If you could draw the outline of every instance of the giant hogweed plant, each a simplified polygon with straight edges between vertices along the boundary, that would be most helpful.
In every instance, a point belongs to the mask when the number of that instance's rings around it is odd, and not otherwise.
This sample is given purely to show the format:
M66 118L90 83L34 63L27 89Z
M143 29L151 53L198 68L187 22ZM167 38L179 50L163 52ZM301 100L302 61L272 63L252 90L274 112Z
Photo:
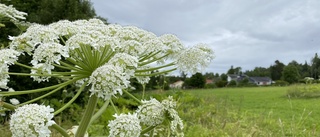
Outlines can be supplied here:
M35 136L45 137L50 136L51 132L48 127L55 129L64 136L72 136L81 137L87 135L86 131L92 122L96 120L107 109L112 98L120 96L124 93L136 100L140 105L136 111L126 114L114 114L115 119L110 121L108 125L110 137L118 136L123 137L136 137L147 134L152 135L155 128L161 125L165 125L168 129L170 136L182 136L183 123L175 109L176 103L171 96L161 102L153 98L147 100L135 98L128 90L130 87L130 79L135 78L142 84L146 84L151 76L166 74L173 71L178 70L186 72L194 73L207 66L214 57L211 49L202 44L198 44L190 48L185 47L176 36L169 34L158 36L145 30L132 26L122 26L113 24L107 25L97 19L91 19L89 20L80 20L72 22L64 20L47 25L33 24L23 33L18 36L10 36L9 39L12 40L8 48L0 50L0 87L2 91L0 93L0 111L12 111L13 113L9 122L12 135L19 137L26 136L30 137ZM82 92L89 92L90 94L87 105L80 124L73 127L73 129L67 130L56 124L53 118L64 110L74 102ZM29 77L38 82L49 82L51 78L59 78L62 82L52 86L29 90L12 92L7 85L10 75L17 75ZM72 84L80 85L76 94L62 107L56 110L48 106L34 103L54 93L63 89ZM42 96L33 99L25 102L20 102L16 100L5 101L4 97L36 93L45 92ZM26 14L13 9L4 5L0 5L5 8L0 9L0 15L7 16L3 13L15 11L16 14L7 14L11 17L16 16L21 19ZM11 72L8 67L12 65L19 66L30 70L31 73ZM31 56L32 60L28 64L18 63L18 56ZM97 103L99 99L105 103L102 107L97 108ZM11 9L7 11L4 9Z

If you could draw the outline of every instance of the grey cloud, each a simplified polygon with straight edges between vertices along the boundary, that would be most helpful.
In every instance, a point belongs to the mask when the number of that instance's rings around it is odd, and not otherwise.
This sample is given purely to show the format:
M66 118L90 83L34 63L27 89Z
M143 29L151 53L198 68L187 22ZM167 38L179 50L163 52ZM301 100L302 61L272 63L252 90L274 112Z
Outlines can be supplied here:
M252 69L256 66L269 67L275 60L279 60L285 63L295 60L303 64L305 60L310 61L310 58L317 52L319 52L320 42L319 38L320 34L320 1L314 0L306 0L302 1L298 0L260 1L242 0L199 0L195 1L177 0L164 0L160 1L154 0L141 0L131 1L119 0L115 1L107 0L92 0L95 8L98 15L105 17L112 23L117 23L123 25L134 25L152 32L158 35L166 33L171 33L177 35L187 46L199 43L207 43L215 52L216 58L210 65L210 67L205 71L209 71L222 73L227 71L231 65L236 66L241 66L243 70Z

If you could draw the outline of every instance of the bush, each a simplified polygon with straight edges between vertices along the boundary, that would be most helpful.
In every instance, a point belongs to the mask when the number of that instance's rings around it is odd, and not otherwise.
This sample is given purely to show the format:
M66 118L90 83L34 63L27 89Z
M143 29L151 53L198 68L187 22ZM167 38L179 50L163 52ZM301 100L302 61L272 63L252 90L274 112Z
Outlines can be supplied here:
M223 80L219 80L221 81L218 81L214 84L218 87L225 87L226 86L228 82Z
M290 84L287 82L282 80L279 80L275 81L276 82L272 85L279 86L288 86Z
M228 84L227 86L230 87L236 87L237 86L237 82L235 80L231 80Z
M217 88L216 84L212 83L210 84L206 84L205 87L207 89L213 88Z
M300 85L293 85L288 89L287 94L288 97L301 98L316 98L320 97L320 84L302 84Z

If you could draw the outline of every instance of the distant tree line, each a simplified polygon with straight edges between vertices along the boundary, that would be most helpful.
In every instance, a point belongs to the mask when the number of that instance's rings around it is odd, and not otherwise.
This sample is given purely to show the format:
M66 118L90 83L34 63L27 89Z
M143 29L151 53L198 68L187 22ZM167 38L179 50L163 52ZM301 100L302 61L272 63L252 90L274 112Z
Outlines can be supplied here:
M287 65L278 60L277 60L269 67L256 67L252 70L248 70L243 72L241 67L236 67L232 66L228 69L226 73L218 74L220 73L207 72L204 74L198 73L193 75L189 78L184 75L183 73L179 76L167 76L166 79L169 83L173 83L180 80L185 81L184 88L213 88L217 87L236 86L256 86L253 84L249 83L249 79L245 78L239 82L235 83L235 81L227 82L228 74L246 75L250 77L268 77L280 85L283 85L297 83L305 83L307 78L311 78L317 80L315 82L319 81L320 75L320 58L316 52L313 58L312 56L310 63L306 61L303 63L299 63L294 60L288 63ZM206 83L206 80L210 80L215 81L212 83Z

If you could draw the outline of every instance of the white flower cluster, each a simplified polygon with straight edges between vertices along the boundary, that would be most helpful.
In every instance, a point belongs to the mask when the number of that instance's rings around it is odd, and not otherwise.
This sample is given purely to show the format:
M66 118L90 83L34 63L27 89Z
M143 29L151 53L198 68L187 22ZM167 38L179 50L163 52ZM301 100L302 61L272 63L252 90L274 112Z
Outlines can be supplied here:
M206 67L207 67L214 57L212 49L208 48L205 44L199 44L195 46L185 50L180 53L177 57L177 68L182 71L188 72L195 73L200 71L199 68L203 69Z
M118 53L116 54L110 59L108 63L111 64L118 66L122 66L121 67L130 69L131 66L131 69L136 68L137 68L138 62L138 60L136 56L133 56L126 53Z
M179 127L180 130L182 130L184 126L183 127L183 123L181 119L178 114L179 113L175 110L176 104L176 102L174 101L172 96L169 96L168 99L162 101L162 104L167 112L168 112L169 116L170 121L171 119L170 126L172 132L173 132L177 131L177 127Z
M20 53L12 49L4 49L0 50L0 88L6 89L8 88L7 86L9 75L7 74L9 70L9 65L13 65L15 61L17 61L20 54Z
M128 113L130 114L122 114L118 115L116 114L113 116L117 118L116 119L109 122L108 126L110 129L109 133L109 137L139 137L141 132L141 129L140 122L136 114L132 114Z
M148 101L142 101L142 105L138 107L137 113L138 117L142 123L148 126L155 126L161 124L162 124L166 117L170 120L170 126L172 133L176 132L178 126L181 131L183 128L183 123L179 116L177 111L175 110L176 104L176 102L174 101L172 96L169 96L168 99L162 101L161 103L155 99L153 99L153 98Z
M13 98L9 100L11 103L11 104L16 105L20 104L19 100L15 98Z
M24 21L25 17L23 17L27 15L27 13L19 11L14 8L13 7L12 5L8 6L5 5L0 3L0 18L2 17L6 17L11 19L14 20L23 19Z
M128 87L130 82L126 73L124 73L124 69L121 67L108 64L106 64L96 69L91 75L89 79L89 84L91 84L92 85L90 90L91 94L91 95L96 94L97 96L106 100L110 99L110 97L118 93L122 94L122 89L126 88Z
M49 137L51 132L48 128L50 126L56 123L52 120L53 116L53 112L54 110L48 106L41 105L35 104L29 104L18 108L14 111L16 112L11 115L10 125L10 129L13 137Z
M142 100L142 105L138 106L137 113L138 117L142 123L148 126L155 126L160 124L164 121L165 117L165 109L163 105L157 100L153 98L151 98L151 99L147 101L148 100Z

